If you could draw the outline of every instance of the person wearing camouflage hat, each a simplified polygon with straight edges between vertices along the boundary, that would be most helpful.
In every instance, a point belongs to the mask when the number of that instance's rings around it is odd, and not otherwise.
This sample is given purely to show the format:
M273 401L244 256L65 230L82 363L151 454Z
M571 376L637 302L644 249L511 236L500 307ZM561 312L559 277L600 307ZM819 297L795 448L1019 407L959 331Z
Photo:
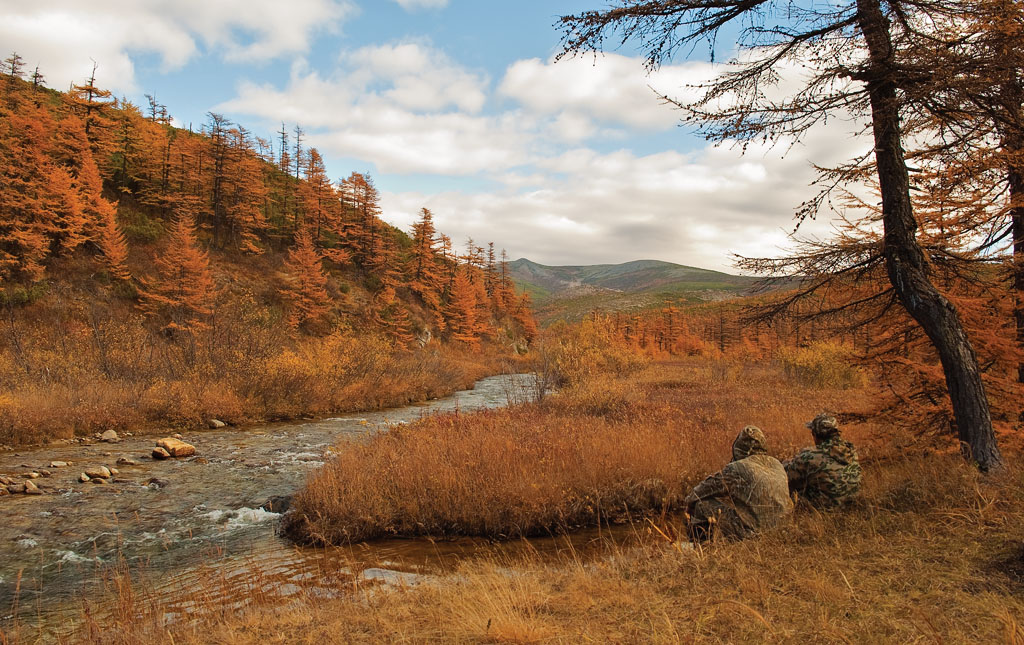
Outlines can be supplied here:
M789 495L785 470L777 459L767 454L765 434L756 426L747 426L739 434L732 446L733 459L720 472L710 476L694 488L684 501L691 538L695 541L707 540L717 535L731 539L741 539L779 524L793 512L793 502Z
M832 507L845 503L860 491L861 471L855 446L841 437L838 422L833 415L822 413L806 425L811 431L815 446L804 449L784 465L788 477L790 492L818 507Z

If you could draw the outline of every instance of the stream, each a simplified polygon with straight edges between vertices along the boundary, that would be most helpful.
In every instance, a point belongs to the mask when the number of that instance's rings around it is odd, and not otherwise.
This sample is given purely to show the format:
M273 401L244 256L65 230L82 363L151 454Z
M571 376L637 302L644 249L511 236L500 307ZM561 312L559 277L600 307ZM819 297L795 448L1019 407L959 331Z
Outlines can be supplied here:
M52 446L0 454L0 474L21 478L29 471L50 470L51 476L35 480L47 493L39 496L15 495L0 498L3 519L0 528L0 628L29 624L52 636L82 615L84 603L100 600L116 566L131 571L132 580L144 578L147 590L173 609L175 598L202 591L206 602L230 589L234 580L239 588L269 582L282 595L346 577L392 584L416 583L420 576L439 572L464 557L492 548L486 541L468 539L437 543L427 540L389 540L329 550L298 546L276 535L281 515L261 507L272 497L290 495L302 486L308 473L323 463L335 447L347 441L359 441L393 424L408 423L425 415L501 407L522 396L529 376L515 375L483 378L473 389L416 405L376 412L351 414L321 420L191 432L183 438L198 449L195 458L157 461L149 457L157 435L122 438L119 442ZM78 482L79 473L93 466L117 467L119 472L108 485ZM576 548L562 537L503 546L501 551ZM116 466L122 456L138 462L135 466ZM50 468L51 462L74 462L68 467ZM572 541L589 539L585 533Z

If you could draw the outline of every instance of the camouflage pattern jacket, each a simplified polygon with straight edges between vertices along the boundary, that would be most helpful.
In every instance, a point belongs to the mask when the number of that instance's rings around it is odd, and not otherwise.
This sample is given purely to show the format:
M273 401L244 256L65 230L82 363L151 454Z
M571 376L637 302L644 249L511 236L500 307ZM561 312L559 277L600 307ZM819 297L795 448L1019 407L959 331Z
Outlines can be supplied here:
M836 506L846 501L859 492L861 483L861 470L853 444L839 437L832 437L813 447L805 449L784 464L788 478L790 491L814 505L821 507Z
M739 538L776 526L788 517L794 508L789 493L785 470L778 460L764 453L764 447L760 440L748 441L747 446L740 439L734 447L734 460L725 466L722 471L708 477L694 488L684 501L685 508L691 516L691 525L706 522L711 515L717 516L718 527L726 537Z

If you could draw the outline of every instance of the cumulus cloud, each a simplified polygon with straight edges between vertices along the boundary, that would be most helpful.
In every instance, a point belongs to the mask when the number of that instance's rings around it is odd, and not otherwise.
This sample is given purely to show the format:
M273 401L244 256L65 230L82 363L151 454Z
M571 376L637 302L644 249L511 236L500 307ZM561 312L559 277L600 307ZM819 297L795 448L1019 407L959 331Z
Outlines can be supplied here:
M666 65L650 75L646 74L641 59L612 53L594 57L585 56L563 60L557 63L535 59L521 60L510 66L498 88L500 94L516 101L535 112L578 121L584 118L627 126L641 130L655 131L674 126L679 120L679 112L657 100L659 94L678 96L689 91L686 86L705 80L713 73L711 65L700 63Z
M688 154L669 150L644 155L628 148L630 135L675 129L679 113L659 104L648 84L668 93L681 92L715 72L709 64L688 64L665 68L655 78L644 77L641 60L611 55L591 61L568 61L554 65L536 59L511 64L495 92L487 76L454 62L425 43L400 43L345 52L329 74L296 66L286 86L242 84L236 98L216 108L225 112L300 123L307 129L309 140L332 158L354 158L376 164L386 219L408 230L422 206L434 210L439 228L461 244L469 236L480 242L492 240L512 253L550 264L617 262L646 257L729 271L729 254L774 255L786 244L795 208L810 196L814 171L808 160L827 165L863 151L865 143L851 136L849 124L838 120L811 132L799 146L771 148L751 143L744 156L736 146L709 146ZM395 174L427 174L475 178L473 189L423 192L388 189L402 184ZM828 234L828 221L809 222L802 229L807 234Z
M282 120L299 123L309 130L310 140L331 155L372 161L382 173L429 173L449 175L468 175L511 168L528 162L532 119L515 111L487 115L482 114L490 81L487 76L461 67L436 50L418 42L361 48L341 55L338 68L327 77L314 70L295 68L286 87L243 83L236 98L217 106L217 110L260 117L271 123Z
M5 2L0 22L0 38L10 50L18 51L30 66L38 64L52 86L63 87L73 81L81 81L91 67L90 58L99 63L104 86L121 91L134 91L133 55L143 53L159 55L165 70L180 68L203 48L215 51L232 61L266 60L285 54L307 51L314 33L336 29L355 7L350 0L292 0L286 4L275 0L91 0L36 0L19 4Z
M420 207L430 207L440 228L459 242L471 237L478 241L492 240L508 249L513 257L525 256L547 264L588 264L652 258L730 272L730 252L750 256L776 256L787 244L795 207L808 197L814 175L808 157L827 164L864 150L865 143L839 130L813 132L805 144L785 155L781 150L752 146L745 155L727 146L709 147L689 155L670 151L641 156L625 150L602 154L587 148L574 149L536 164L543 172L530 174L508 173L497 177L505 182L505 190L472 193L451 191L435 194L412 192L384 193L386 215L404 228L412 224ZM801 234L823 236L831 231L828 218L804 223Z

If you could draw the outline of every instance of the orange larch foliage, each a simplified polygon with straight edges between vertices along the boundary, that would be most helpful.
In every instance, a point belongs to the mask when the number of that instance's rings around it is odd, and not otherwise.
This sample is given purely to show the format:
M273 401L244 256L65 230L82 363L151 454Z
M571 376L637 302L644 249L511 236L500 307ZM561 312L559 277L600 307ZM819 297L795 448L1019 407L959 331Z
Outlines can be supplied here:
M228 160L228 167L225 171L226 178L224 186L224 222L227 238L232 246L245 253L255 255L263 254L264 250L260 243L260 236L267 231L268 224L264 214L264 207L269 192L264 180L262 169L262 162L255 154L252 140L244 128L239 127L232 130L229 134L232 153Z
M322 266L322 258L313 243L311 234L305 226L296 235L294 247L289 250L285 266L286 283L282 293L289 307L288 325L294 329L301 329L313 333L318 332L331 308L331 299L327 291L327 278Z
M470 279L468 267L462 266L456 271L445 309L446 328L451 340L475 346L479 344L480 337L482 333L482 325L478 318L478 307L477 288Z
M161 322L164 330L172 333L181 330L187 331L206 328L213 311L216 289L209 265L208 254L199 248L195 233L195 204L187 203L180 209L166 248L154 258L156 278L143 281L141 308L148 316Z
M398 347L409 348L415 340L411 321L408 313L396 296L395 290L387 285L374 297L374 322L390 336Z
M440 250L440 241L433 223L433 215L429 209L422 208L420 219L414 223L408 270L409 278L409 288L418 295L426 307L436 316L439 326L444 324L441 314L441 302L445 279L443 272L442 259L439 254Z

